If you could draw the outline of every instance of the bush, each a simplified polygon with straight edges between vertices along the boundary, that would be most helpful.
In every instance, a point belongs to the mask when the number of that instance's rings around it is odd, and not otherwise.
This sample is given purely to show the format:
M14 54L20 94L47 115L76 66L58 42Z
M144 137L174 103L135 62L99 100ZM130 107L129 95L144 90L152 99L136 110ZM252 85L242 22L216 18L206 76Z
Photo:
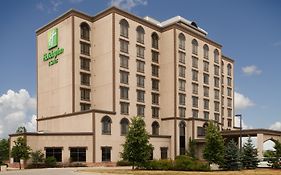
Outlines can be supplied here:
M120 160L118 161L117 162L117 166L132 166L132 163L128 161L124 160Z
M45 159L45 163L46 167L51 168L52 167L56 167L57 163L56 159L53 157L48 157Z
M86 167L88 166L84 163L78 162L73 162L69 164L68 167Z
M143 164L143 168L151 170L173 170L173 161L171 160L151 160L153 161L149 161Z

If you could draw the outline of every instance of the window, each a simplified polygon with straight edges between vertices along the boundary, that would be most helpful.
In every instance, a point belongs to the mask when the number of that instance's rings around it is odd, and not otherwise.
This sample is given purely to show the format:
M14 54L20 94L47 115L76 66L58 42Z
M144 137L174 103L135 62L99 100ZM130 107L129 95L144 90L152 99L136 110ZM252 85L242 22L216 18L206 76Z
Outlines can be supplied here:
M224 106L224 97L222 96L221 98L222 106Z
M232 117L232 109L227 109L228 113L228 117Z
M192 70L192 80L194 81L198 81L198 71L194 70Z
M81 73L80 75L81 79L81 85L84 85L89 86L90 84L90 74L85 73Z
M219 52L216 48L214 51L214 61L215 63L219 63Z
M180 107L179 108L179 117L181 118L185 118L186 108Z
M196 55L198 54L198 44L197 40L193 39L192 42L192 53Z
M86 148L84 147L72 147L74 148L70 148L70 156L71 162L86 162Z
M228 76L231 76L232 74L232 67L229 63L227 66L227 72Z
M219 114L217 113L214 114L215 120L216 121L220 122L219 121Z
M160 127L158 122L154 121L152 124L152 135L159 135L159 129Z
M159 105L159 94L153 93L152 94L152 104L157 105Z
M204 70L205 72L209 72L209 62L205 61L203 61Z
M209 84L209 75L204 73L203 76L203 83L207 85Z
M181 105L185 105L185 99L186 95L185 94L181 94L180 92L179 97L179 104Z
M91 104L84 103L80 103L80 107L81 111L89 110L91 108Z
M208 110L209 108L209 100L205 99L204 100L204 109Z
M205 97L209 97L209 88L205 86L203 87L204 95Z
M217 100L219 100L219 90L215 89L214 92L214 98Z
M160 147L161 155L161 159L167 159L168 157L168 148L166 147Z
M198 126L197 129L197 136L200 137L205 136L205 128L203 127Z
M143 105L137 105L137 115L140 116L144 117L145 110L145 106Z
M159 66L154 65L150 65L152 66L152 76L159 77Z
M83 70L90 71L90 59L85 58L81 57L80 60L80 68Z
M152 90L154 90L158 91L159 89L159 80L153 79L152 80Z
M127 87L120 87L120 98L123 99L128 100L129 98L129 88Z
M128 38L128 33L129 23L124 19L120 20L120 24L119 22L120 26L120 36L122 36Z
M157 107L152 107L152 118L159 118L159 108Z
M214 77L214 86L218 88L219 88L219 78L218 77Z
M185 53L180 51L179 54L179 62L185 64Z
M209 55L209 49L208 45L205 44L203 47L203 53L204 51L203 56L205 59L208 59Z
M218 76L219 76L219 66L215 65L214 66L214 74Z
M224 71L224 63L225 62L221 61L221 72L223 75Z
M129 67L129 57L122 55L120 55L120 67L128 69Z
M137 102L144 102L145 94L145 92L141 90L137 90Z
M198 110L192 110L192 117L194 118L198 118Z
M91 90L89 89L82 88L80 89L81 95L80 93L81 97L81 100L88 101L90 101L90 94Z
M227 98L227 105L228 107L232 107L232 100L229 98Z
M194 94L198 94L198 84L194 83L192 83L192 93Z
M209 120L209 112L204 112L204 119Z
M102 162L110 162L111 160L111 149L113 148L109 147L101 147L102 151Z
M231 119L227 119L228 125L228 127L232 127L232 120Z
M88 40L89 42L90 38L90 28L88 24L84 22L82 24L81 22L80 29L80 35L81 39Z
M185 83L187 83L183 80L179 79L179 90L184 91L185 91Z
M152 51L152 62L157 63L159 62L159 53L155 51Z
M140 87L144 87L145 85L145 77L143 76L137 75L137 86Z
M184 155L186 152L186 148L185 144L186 146L185 139L185 131L186 123L183 121L182 120L179 124L179 139L180 155Z
M126 135L128 133L129 125L129 120L127 118L123 118L123 120L122 118L120 122L121 128L121 135Z
M192 107L194 107L198 108L198 97L192 96Z
M186 123L183 121L182 120L179 124L180 131L179 134L181 136L185 136L185 131Z
M232 79L228 77L227 80L227 85L230 86L232 85Z
M158 49L158 42L159 38L157 34L154 32L151 37L152 39L152 48L157 49Z
M183 66L179 66L179 77L185 78L185 67Z
M137 50L137 57L142 58L144 58L144 52L145 48L141 46L136 46Z
M128 48L129 42L124 40L120 40L120 51L126 53L128 53Z
M46 158L50 157L54 157L55 158L57 162L62 162L62 148L51 147L47 147L46 149L45 147L45 152Z
M192 67L194 68L198 68L198 58L194 57L192 57Z
M224 107L221 108L221 114L223 118L224 115Z
M224 118L221 118L221 121L223 127L224 125Z
M144 73L145 71L145 62L137 60L137 72Z
M124 71L120 71L120 83L127 84L128 84L129 77L128 79L129 76L129 73Z
M120 109L121 107L120 113L126 115L130 114L129 113L129 103L121 102L120 103Z
M227 88L227 94L230 98L232 95L232 89L231 88Z
M137 42L144 44L144 36L145 32L143 28L144 27L139 26L136 28L137 34Z
M216 102L215 100L214 105L214 109L216 112L220 112L219 111L220 106L219 108L219 102Z
M111 125L112 121L110 117L108 116L104 116L101 121L102 125L102 134L111 134Z
M185 50L185 41L186 41L185 37L183 33L180 33L178 39L179 37L179 48L183 50Z
M80 49L81 53L81 54L88 55L89 57L90 53L90 44L82 42L80 42L80 47L81 51Z

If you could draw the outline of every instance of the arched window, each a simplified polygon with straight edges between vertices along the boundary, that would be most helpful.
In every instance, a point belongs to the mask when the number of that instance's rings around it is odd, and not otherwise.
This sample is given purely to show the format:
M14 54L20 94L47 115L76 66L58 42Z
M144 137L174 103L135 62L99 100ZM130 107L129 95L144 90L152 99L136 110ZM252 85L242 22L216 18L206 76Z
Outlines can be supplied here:
M219 63L219 52L216 48L214 51L214 61L215 63Z
M231 64L228 64L227 67L227 73L230 77L232 73L232 68Z
M203 51L204 53L203 54L204 58L208 59L209 55L209 49L208 45L205 44L203 47Z
M198 54L198 44L197 40L193 39L192 42L192 53L196 55Z
M151 36L152 38L152 48L157 49L158 49L158 42L159 38L157 34L157 33L154 32Z
M136 30L137 32L137 42L142 43L143 45L144 41L144 36L145 32L143 28L144 27L138 26Z
M120 24L119 22L120 26L120 35L124 37L128 38L128 33L129 23L124 19L120 20Z
M129 120L127 118L123 118L120 122L121 128L121 135L126 135L128 133L129 125Z
M152 135L159 135L159 129L160 127L158 122L154 121L152 124Z
M179 124L180 134L180 136L185 136L185 131L186 123L183 121L182 120Z
M185 135L186 135L185 133L186 123L183 121L182 120L179 124L179 141L180 155L184 155L186 151L186 142Z
M178 39L179 37L179 48L183 50L185 50L185 43L186 39L183 33L180 33Z
M112 121L110 117L108 116L104 116L101 121L102 125L102 134L111 134L111 125Z
M88 40L89 42L90 38L90 27L86 22L82 22L84 23L81 23L80 28L80 35L81 39Z

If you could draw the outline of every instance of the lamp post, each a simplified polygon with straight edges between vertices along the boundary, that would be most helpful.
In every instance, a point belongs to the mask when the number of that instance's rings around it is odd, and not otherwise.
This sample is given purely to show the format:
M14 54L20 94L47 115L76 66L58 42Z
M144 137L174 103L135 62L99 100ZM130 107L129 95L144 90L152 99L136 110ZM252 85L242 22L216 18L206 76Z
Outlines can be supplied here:
M240 152L241 154L242 146L242 114L236 114L235 117L239 117L240 119L240 143L239 144Z

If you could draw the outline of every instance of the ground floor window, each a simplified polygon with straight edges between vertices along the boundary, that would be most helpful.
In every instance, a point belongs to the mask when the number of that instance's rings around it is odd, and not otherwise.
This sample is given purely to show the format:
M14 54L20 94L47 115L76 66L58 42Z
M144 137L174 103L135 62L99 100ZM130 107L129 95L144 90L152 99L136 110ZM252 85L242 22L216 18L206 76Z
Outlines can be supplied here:
M102 159L103 163L105 161L111 161L111 151L112 147L101 147L102 151Z
M161 152L161 159L167 159L168 157L168 148L166 147L162 147L160 148Z
M45 147L46 158L50 157L54 157L55 158L57 162L62 162L62 148L51 147L47 147L46 149Z
M72 162L86 162L86 148L84 147L72 147L74 148L70 148L70 157Z

